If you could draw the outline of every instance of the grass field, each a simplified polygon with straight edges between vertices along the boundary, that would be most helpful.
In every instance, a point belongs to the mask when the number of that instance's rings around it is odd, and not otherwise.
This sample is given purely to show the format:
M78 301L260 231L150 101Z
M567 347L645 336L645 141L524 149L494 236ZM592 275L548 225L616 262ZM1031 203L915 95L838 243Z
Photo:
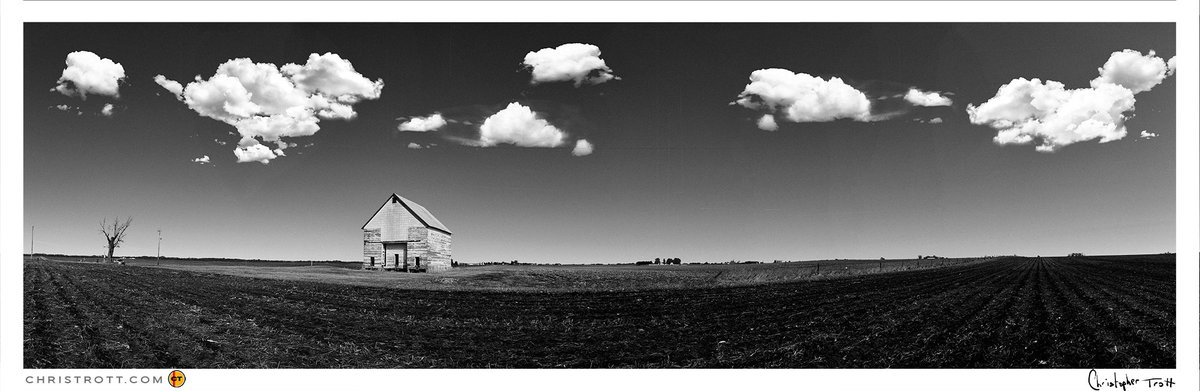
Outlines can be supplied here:
M682 265L645 272L684 271L706 276L743 273L756 278L687 286L660 276L662 287L639 283L639 289L603 290L611 281L574 291L570 285L610 270L616 278L651 279L628 269L550 268L548 274L583 273L556 281L500 280L496 286L528 283L515 289L496 289L482 282L473 289L405 289L352 282L328 283L295 278L249 278L212 265L221 273L202 272L200 268L122 266L39 260L25 262L25 368L278 368L301 367L375 368L408 367L749 367L844 368L870 367L1005 368L1175 367L1175 256L1072 258L1005 258L938 267L868 273L799 278L804 273L777 265ZM392 273L387 278L439 279L447 276ZM519 275L496 270L465 268L464 273ZM295 275L305 275L304 268L288 268Z
M360 270L361 263L337 262L317 262L311 268L308 262L212 259L165 259L160 263L152 259L135 259L127 261L127 265L161 267L175 270L222 274L234 276L299 281L307 281L405 289L564 292L589 291L622 291L673 288L722 287L823 279L868 274L947 267L957 267L985 261L991 258L962 258L927 260L904 259L892 260L834 260L803 262L748 264L619 265L494 265L457 267L443 273L408 273L373 270ZM97 263L99 259L92 257L38 255L37 259Z

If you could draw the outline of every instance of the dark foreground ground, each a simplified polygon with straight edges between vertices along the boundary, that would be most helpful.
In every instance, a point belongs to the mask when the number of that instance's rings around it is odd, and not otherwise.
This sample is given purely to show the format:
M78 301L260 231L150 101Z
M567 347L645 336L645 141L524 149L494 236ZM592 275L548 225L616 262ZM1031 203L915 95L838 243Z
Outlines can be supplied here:
M364 368L417 367L783 367L795 368L924 367L940 368L1113 367L1171 368L1175 366L1175 256L1088 258L1005 258L950 267L732 287L570 292L491 291L407 289L254 278L161 268L46 261L25 262L25 368L252 368L325 367Z

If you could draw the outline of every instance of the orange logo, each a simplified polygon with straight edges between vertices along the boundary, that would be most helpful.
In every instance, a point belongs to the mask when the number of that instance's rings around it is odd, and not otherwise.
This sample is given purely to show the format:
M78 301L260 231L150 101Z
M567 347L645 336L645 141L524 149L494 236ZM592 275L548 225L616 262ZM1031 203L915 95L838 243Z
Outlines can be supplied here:
M182 371L178 370L173 370L168 377L168 381L171 386L177 388L182 386L186 382L186 377Z

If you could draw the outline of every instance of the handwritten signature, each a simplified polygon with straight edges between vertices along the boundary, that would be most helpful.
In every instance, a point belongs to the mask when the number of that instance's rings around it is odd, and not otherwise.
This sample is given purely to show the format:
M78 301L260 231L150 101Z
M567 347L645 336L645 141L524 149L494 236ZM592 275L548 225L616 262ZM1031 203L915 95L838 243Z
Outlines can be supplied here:
M1152 377L1154 378L1130 378L1128 374L1124 374L1120 376L1114 371L1111 378L1101 378L1096 369L1091 369L1088 375L1088 383L1092 390L1113 389L1120 389L1125 391L1134 386L1143 385L1144 388L1152 389L1157 388L1173 388L1176 383L1172 378Z

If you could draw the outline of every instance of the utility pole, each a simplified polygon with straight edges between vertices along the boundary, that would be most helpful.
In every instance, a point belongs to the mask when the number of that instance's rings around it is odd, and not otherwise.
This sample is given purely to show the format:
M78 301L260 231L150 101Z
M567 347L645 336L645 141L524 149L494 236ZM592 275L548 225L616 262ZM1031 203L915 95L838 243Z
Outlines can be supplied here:
M160 266L161 264L161 244L162 240L161 235L161 229L157 229L158 236L157 257L157 261L156 266Z
M31 235L30 254L31 258L34 257L35 252L34 249L34 241L35 225L31 225Z

